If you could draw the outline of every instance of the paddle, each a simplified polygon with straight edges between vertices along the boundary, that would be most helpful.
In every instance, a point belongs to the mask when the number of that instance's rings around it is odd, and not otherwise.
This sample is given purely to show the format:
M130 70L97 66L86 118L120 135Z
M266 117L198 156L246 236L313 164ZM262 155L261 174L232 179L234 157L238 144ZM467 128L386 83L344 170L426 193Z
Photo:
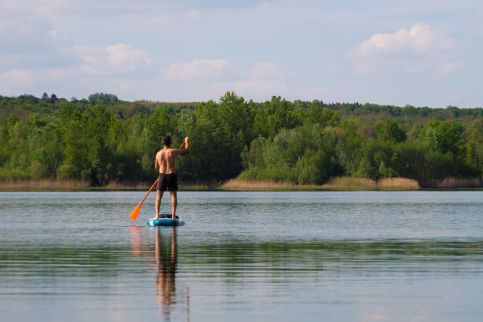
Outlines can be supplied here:
M131 220L134 221L136 220L139 214L143 203L151 191L157 183L159 179L158 177L149 189L143 198L137 206L131 211L130 216ZM181 145L179 149L181 149L185 144L185 140Z
M157 183L159 179L156 179L155 181L145 195L138 205L131 211L130 217L132 221L135 221L137 218L141 209L141 207L143 203L151 191Z

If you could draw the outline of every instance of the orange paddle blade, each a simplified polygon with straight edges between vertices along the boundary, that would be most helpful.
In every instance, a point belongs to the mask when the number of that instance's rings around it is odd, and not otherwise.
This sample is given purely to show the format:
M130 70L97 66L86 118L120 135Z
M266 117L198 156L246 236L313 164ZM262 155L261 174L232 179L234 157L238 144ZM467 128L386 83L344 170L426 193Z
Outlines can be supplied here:
M131 212L130 217L132 221L135 221L137 218L140 212L141 208L141 203L137 205Z
M138 216L142 205L145 200L146 199L153 188L157 183L159 179L156 179L141 201L132 211L130 215L131 220L134 221L136 220Z

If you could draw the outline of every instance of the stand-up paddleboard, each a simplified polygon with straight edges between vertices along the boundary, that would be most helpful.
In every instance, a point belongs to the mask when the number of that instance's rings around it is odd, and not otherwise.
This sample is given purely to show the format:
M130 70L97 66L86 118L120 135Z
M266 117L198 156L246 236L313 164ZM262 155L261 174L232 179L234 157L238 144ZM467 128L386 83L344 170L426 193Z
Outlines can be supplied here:
M155 220L151 219L147 221L147 225L151 227L160 226L181 226L185 224L186 223L177 216L176 215L176 219L172 219L170 214L164 214L159 216L159 219Z

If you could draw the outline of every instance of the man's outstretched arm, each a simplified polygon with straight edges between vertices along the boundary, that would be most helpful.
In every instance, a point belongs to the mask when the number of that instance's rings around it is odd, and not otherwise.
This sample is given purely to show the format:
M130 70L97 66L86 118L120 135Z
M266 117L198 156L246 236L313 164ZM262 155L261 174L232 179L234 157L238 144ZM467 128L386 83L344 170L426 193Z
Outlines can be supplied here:
M190 145L189 142L189 137L186 137L184 140L183 144L181 146L179 150L178 148L178 153L182 155L188 153Z

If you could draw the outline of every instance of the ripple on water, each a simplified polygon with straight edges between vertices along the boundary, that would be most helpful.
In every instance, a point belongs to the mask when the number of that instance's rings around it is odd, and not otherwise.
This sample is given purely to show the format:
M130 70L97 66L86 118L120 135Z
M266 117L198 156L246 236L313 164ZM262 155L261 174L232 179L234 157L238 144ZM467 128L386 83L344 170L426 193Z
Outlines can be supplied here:
M142 192L87 192L83 193L0 193L0 316L7 321L124 320L142 320L201 321L292 321L303 317L304 321L375 321L441 320L450 321L477 321L482 314L483 264L483 201L482 192L269 192L265 193L197 192L180 192L179 213L188 224L177 229L144 227L143 221L153 213L153 197L146 201L136 227L128 221L129 212L142 196Z

